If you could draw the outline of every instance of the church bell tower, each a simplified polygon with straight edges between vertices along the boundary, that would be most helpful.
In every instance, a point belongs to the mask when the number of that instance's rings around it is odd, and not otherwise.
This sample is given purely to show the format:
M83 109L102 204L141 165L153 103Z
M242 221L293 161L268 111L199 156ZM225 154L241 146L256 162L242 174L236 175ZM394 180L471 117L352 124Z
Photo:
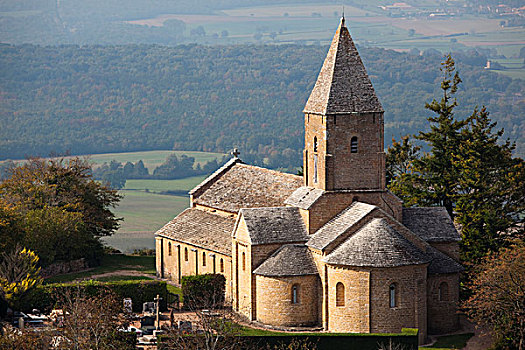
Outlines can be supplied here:
M304 109L305 127L305 145L303 157L304 177L305 186L331 191L348 190L362 190L385 191L385 183L384 121L383 117L384 111L376 95L364 66L347 28L343 17L334 37L318 78Z

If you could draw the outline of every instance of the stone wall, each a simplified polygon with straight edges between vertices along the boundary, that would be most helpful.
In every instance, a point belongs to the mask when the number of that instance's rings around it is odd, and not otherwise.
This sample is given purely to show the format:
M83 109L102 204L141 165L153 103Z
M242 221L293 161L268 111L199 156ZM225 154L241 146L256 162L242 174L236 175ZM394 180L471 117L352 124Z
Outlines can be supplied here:
M41 273L42 277L46 278L61 274L69 273L74 272L81 271L89 268L87 261L83 258L71 261L67 261L57 262L50 265L43 269L42 269Z
M199 247L162 237L156 237L157 253L157 272L160 277L168 279L178 285L180 285L183 276L210 273L219 273L224 275L226 279L226 300L231 300L231 276L232 260L230 256L222 254ZM223 269L221 272L221 259ZM171 255L170 252L170 244L171 246Z
M333 155L327 165L328 181L327 188L336 190L341 189L376 189L381 190L385 188L385 160L383 136L383 113L363 113L362 114L340 115L331 115L326 117L327 139L327 153ZM357 137L358 143L358 153L351 153L351 137Z
M370 291L370 273L368 269L343 267L328 266L327 271L328 290L327 298L328 308L327 312L328 320L328 331L333 332L370 333L370 301L369 297ZM337 288L339 282L344 286L343 305L338 306L336 302Z
M428 324L428 332L432 334L438 334L447 333L455 331L459 328L459 316L457 313L457 306L459 299L459 274L444 274L442 275L429 275L427 283ZM440 286L442 287L441 293Z
M346 115L331 115L325 116L306 113L305 118L305 146L304 153L305 185L328 190L357 189L371 190L369 189L381 190L385 189L385 159L383 134L384 124L382 113L365 113ZM357 137L358 145L356 154L351 152L351 141L352 137ZM315 157L317 157L317 183L315 173Z
M459 244L458 242L430 242L430 245L440 251L457 261L459 262L460 259Z
M318 320L317 308L319 292L319 277L314 275L285 277L268 277L256 275L256 290L257 300L256 317L257 321L267 324L277 326L307 326L317 324ZM292 287L297 286L297 303L292 303Z
M374 268L371 270L370 287L370 332L375 333L394 333L401 332L402 328L419 328L420 343L423 343L427 335L427 264L388 268ZM393 283L396 287L396 303L395 307L390 307L390 287Z

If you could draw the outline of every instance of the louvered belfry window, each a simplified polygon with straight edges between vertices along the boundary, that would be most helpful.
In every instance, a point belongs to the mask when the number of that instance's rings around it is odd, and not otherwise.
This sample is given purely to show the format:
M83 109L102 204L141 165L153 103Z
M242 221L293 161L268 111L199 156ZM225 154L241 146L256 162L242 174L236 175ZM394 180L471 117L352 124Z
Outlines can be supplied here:
M358 138L355 136L351 138L351 153L357 153L358 151Z

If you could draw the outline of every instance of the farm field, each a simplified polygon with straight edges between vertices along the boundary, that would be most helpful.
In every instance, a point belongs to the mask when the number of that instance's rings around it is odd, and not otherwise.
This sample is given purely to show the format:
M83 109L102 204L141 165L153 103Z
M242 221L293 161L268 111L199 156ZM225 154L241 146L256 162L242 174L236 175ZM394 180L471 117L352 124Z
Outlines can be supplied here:
M135 163L140 160L143 160L145 166L151 173L154 169L156 167L163 163L169 155L174 154L178 156L185 155L189 157L194 157L196 163L203 164L214 159L219 159L224 155L219 153L198 152L188 151L179 151L158 150L154 151L131 152L117 153L95 154L88 156L91 161L97 165L100 165L106 162L108 163L113 160L122 163L130 162Z
M378 1L369 1L358 6L344 5L345 16L355 41L362 44L400 50L435 48L444 52L472 47L496 48L499 54L516 55L525 44L525 27L501 27L500 19L469 15L464 15L441 19L430 19L423 15L419 15L418 11L435 11L436 2L430 1L420 1L416 6L405 9L407 15L403 17L391 17L379 7L385 3ZM205 29L206 35L203 40L210 44L219 44L252 42L256 41L264 43L293 43L328 44L344 8L341 4L284 4L265 6L239 7L215 12L213 15L162 14L155 17L129 21L129 23L147 26L162 27L167 20L176 19L185 23L187 33L200 26ZM222 32L227 30L228 36L216 36Z
M154 238L153 233L174 217L184 210L189 204L189 198L182 196L175 196L163 195L138 191L130 191L124 190L120 192L124 196L119 205L115 210L116 216L124 218L119 229L113 236L102 238L105 243L124 252L130 252L136 249L148 248L150 249L154 248Z

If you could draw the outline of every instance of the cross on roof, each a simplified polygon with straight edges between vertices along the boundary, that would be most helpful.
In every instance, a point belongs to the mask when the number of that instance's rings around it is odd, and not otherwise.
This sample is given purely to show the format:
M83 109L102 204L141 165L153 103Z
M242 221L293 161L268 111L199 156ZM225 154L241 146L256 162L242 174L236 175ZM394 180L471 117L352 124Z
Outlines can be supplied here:
M231 155L232 155L236 158L238 158L239 154L240 156L240 151L236 148L235 147L231 153Z

